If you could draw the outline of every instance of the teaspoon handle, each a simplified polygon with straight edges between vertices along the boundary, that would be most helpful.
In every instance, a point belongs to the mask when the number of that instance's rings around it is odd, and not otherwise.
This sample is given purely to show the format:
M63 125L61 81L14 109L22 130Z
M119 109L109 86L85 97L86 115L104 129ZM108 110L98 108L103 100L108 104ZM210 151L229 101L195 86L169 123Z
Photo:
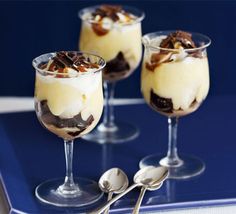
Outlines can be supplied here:
M132 185L123 192L120 194L116 196L112 199L110 200L106 203L105 204L105 205L91 212L88 213L91 214L101 214L105 210L112 204L126 194L139 185L140 184L135 183Z
M145 193L147 189L146 187L142 187L140 194L135 206L133 211L132 214L139 214L139 210L143 199Z
M108 195L107 201L110 201L112 198L113 193L111 192L109 192ZM109 207L105 210L104 214L109 214L109 208L111 207Z

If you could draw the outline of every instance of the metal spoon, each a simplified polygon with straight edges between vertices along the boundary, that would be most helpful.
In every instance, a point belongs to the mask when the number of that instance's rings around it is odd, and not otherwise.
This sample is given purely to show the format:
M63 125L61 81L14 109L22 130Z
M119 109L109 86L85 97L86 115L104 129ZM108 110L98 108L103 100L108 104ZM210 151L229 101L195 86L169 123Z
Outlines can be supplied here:
M111 168L102 175L99 181L99 186L102 191L108 193L108 201L112 199L112 197L113 193L117 194L121 193L126 190L129 184L128 178L127 176L121 169L117 168ZM104 213L104 214L108 214L109 212L109 206Z
M136 187L139 186L144 186L151 187L159 185L161 182L162 184L163 179L165 179L168 174L168 169L164 167L160 166L158 167L148 166L150 167L145 167L141 169L135 174L134 179L134 184L132 185L123 192L118 195L112 199L107 202L104 206L95 210L89 213L92 214L100 214L108 207L113 203L126 194Z
M140 207L145 193L147 191L145 190L154 191L158 189L161 188L162 184L163 186L163 182L155 186L149 187L148 188L144 186L145 187L142 187L140 194L135 206L133 211L132 214L138 214L139 212Z
M133 211L132 214L138 214L139 212L140 207L145 193L147 191L145 190L153 191L158 189L162 186L163 182L168 176L169 173L167 169L164 167L157 167L156 171L157 170L160 170L160 174L162 174L163 172L162 182L156 185L152 185L150 186L144 185L141 190L140 194ZM166 171L166 169L167 170L167 174Z
M157 189L161 188L161 185L162 187L164 181L168 176L168 172L163 176L162 181L162 182L156 185L148 186L143 186L140 192L140 194L135 206L133 211L132 214L139 214L139 211L143 198L146 191L146 190L153 191L157 190ZM164 171L166 170L165 168L163 169L161 168L159 169Z

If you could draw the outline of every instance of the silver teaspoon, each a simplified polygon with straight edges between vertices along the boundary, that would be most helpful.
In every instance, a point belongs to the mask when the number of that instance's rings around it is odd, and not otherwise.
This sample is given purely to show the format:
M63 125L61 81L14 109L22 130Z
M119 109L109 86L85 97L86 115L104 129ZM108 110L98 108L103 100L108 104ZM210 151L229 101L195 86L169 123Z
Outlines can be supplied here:
M100 188L103 192L108 193L108 201L112 199L113 193L117 194L121 193L126 190L129 184L128 178L127 176L121 169L117 168L111 168L103 174L99 180L99 186ZM104 214L108 214L109 212L109 207L105 210Z
M160 184L165 177L166 177L168 173L168 169L164 167L159 166L159 167L148 166L141 169L135 174L134 179L134 184L129 187L123 192L116 196L112 199L108 201L105 205L89 213L92 214L100 214L103 212L113 203L129 192L133 189L138 186L144 186L151 187ZM162 168L165 170L160 170L160 168Z
M140 207L145 193L147 191L145 190L153 191L159 189L162 185L164 181L168 176L168 170L164 167L158 167L158 170L160 170L160 174L163 174L161 183L148 186L146 186L146 185L142 187L140 194L133 211L132 214L138 214L139 212Z
M161 188L161 187L163 183L163 182L157 185L152 187L147 187L149 188L145 187L142 187L140 193L139 197L137 201L133 211L132 214L138 214L139 212L140 207L145 193L147 191L145 190L153 191L158 189Z

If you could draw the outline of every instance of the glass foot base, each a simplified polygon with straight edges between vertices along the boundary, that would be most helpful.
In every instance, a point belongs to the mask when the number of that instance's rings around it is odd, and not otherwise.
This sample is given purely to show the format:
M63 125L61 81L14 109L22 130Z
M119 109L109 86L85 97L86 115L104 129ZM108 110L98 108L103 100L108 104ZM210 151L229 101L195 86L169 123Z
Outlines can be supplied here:
M199 159L197 157L185 155L180 155L180 159L182 160L182 164L174 166L175 167L167 166L169 170L169 177L167 178L176 179L185 179L193 177L201 174L205 169L205 164ZM141 160L139 164L139 167L142 168L146 166L153 166L164 165L162 162L164 155L155 154L146 157Z
M121 143L123 143L134 139L139 136L139 131L137 127L133 125L127 123L119 122L115 122L115 126L110 128L104 127L101 123L98 127L88 134L84 135L82 138L86 140L95 142L103 144L108 143L116 144Z
M64 183L64 178L61 178L57 179L49 180L41 184L36 188L35 193L36 196L41 202L56 206L63 207L80 207L92 204L99 200L103 195L103 194L100 190L96 182L88 179L82 178L74 178L74 181L77 186L78 184L79 190L75 194L67 195L69 194L64 195L59 192L61 191L58 191L58 187Z

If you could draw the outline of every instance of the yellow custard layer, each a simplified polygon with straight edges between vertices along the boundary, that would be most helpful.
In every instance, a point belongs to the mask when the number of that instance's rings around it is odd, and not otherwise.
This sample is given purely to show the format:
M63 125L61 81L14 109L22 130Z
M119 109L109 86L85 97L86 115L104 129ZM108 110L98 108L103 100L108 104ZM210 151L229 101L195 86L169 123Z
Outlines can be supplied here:
M119 52L123 53L125 58L129 63L131 68L134 69L137 67L141 58L142 51L141 38L142 35L141 30L141 23L136 23L131 25L112 27L106 35L100 36L95 33L92 28L90 24L84 21L82 25L80 37L80 42L79 46L81 51L93 52L103 57L107 62L115 58Z
M156 67L154 71L148 70L145 65L150 59L144 59L141 77L141 89L144 97L148 104L150 101L150 93L151 89L159 96L165 98L171 98L172 100L174 110L183 109L181 110L187 111L190 107L195 98L198 103L201 103L207 95L209 90L209 70L207 57L201 58L186 57L183 61L180 61L164 63Z
M94 116L95 120L99 120L102 112L103 104L103 96L102 87L101 72L94 74L93 73L92 77L87 77L90 75L84 75L83 77L69 78L56 78L48 76L43 76L37 73L36 78L35 97L38 101L47 100L48 107L53 115L58 116L62 118L71 118L81 112L82 116L85 120L91 113Z

